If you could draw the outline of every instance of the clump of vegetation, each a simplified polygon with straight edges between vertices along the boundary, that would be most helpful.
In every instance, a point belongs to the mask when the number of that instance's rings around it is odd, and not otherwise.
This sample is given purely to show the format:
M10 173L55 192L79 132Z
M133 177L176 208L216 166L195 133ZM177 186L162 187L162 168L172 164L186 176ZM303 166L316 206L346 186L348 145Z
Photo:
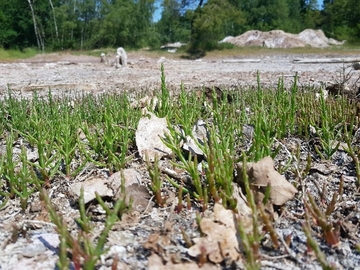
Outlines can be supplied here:
M332 97L316 100L312 91L303 92L298 88L296 74L290 91L285 91L281 78L276 89L262 89L258 75L258 88L254 91L237 90L231 91L213 89L209 92L186 92L182 86L178 96L171 95L166 85L164 67L162 66L161 88L158 94L159 103L154 109L154 113L167 119L169 131L161 141L173 152L167 160L174 172L165 176L165 171L157 157L153 163L148 160L142 162L150 176L149 188L158 206L165 207L167 203L162 193L165 184L179 190L177 212L188 211L194 208L204 211L219 202L236 214L239 200L234 196L235 164L241 162L246 166L247 162L255 162L269 156L275 159L285 149L290 161L278 170L292 175L296 188L305 190L304 182L310 172L313 159L331 160L338 151L341 138L345 138L348 147L346 151L355 163L353 172L358 188L360 181L359 154L357 148L352 147L353 131L359 128L354 116L356 109L349 100ZM54 98L50 92L43 98L34 93L33 99L15 98L10 89L8 94L0 103L0 128L7 147L0 157L0 195L5 206L8 200L19 199L23 211L27 210L29 198L40 192L46 209L60 236L59 258L58 267L65 270L69 265L69 252L75 269L94 269L104 251L106 239L112 227L130 207L125 200L126 192L122 184L120 199L116 200L111 207L97 195L97 200L105 214L105 226L98 238L96 244L91 242L88 234L92 232L91 219L87 214L82 191L79 203L79 217L76 221L80 228L77 239L69 233L66 222L57 213L45 189L51 188L55 177L63 177L64 181L73 181L88 162L99 168L106 168L110 174L127 168L136 154L135 132L142 113L136 106L131 106L127 94L103 94L96 97L91 95L86 96ZM252 231L247 231L241 219L237 220L236 230L240 234L246 265L249 269L259 269L261 258L263 240L268 233L274 249L279 250L282 245L290 249L278 236L273 219L274 212L269 197L271 185L260 187L266 190L261 199L244 169L243 173L245 197L252 214ZM308 243L324 268L331 268L312 233L312 229L321 230L325 241L332 248L338 246L341 241L338 224L333 214L345 185L341 178L340 186L324 209L318 206L313 194L303 193L303 208L305 215L303 226ZM308 141L314 136L318 142L301 162L300 147L288 151L282 142L292 137L301 138ZM192 140L198 151L185 151L183 144ZM200 127L203 131L203 137L199 138L195 134ZM28 158L35 148L37 158ZM207 259L204 252L200 264L204 264ZM186 176L187 180L177 175L176 170ZM251 129L251 137L247 134L245 128ZM191 246L191 241L186 239L187 246ZM326 196L319 193L321 200ZM182 207L186 200L186 210Z

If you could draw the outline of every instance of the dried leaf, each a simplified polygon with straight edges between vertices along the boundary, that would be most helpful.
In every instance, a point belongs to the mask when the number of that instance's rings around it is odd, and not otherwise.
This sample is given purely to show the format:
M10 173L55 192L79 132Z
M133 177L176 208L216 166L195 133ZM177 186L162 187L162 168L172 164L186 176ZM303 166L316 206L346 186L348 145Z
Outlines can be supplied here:
M209 133L206 126L206 123L201 119L197 121L193 127L192 132L192 136L188 136L186 137L186 141L183 145L183 149L190 152L191 154L196 155L202 156L204 155L203 151L199 148L198 144L203 145L208 142L209 134Z
M249 178L249 182L252 187L255 191L265 192L267 186L269 183L271 187L270 194L270 201L275 205L279 206L285 204L289 200L293 199L296 193L297 193L297 189L292 185L281 175L274 169L274 163L271 157L266 157L255 163L247 163L247 173ZM242 174L242 163L237 163L237 183L243 183Z
M84 190L84 202L85 204L95 199L96 198L95 193L96 192L98 193L100 197L104 197L106 196L110 197L114 196L114 193L112 189L108 187L106 183L106 179L101 177L91 177L82 182L75 183L70 186L70 191L74 199L74 200L78 200L80 196L80 191L82 186Z
M235 215L231 210L227 210L220 204L215 204L214 213L216 222L208 218L203 218L200 223L200 230L207 236L193 239L196 244L188 249L188 253L190 256L197 257L201 255L207 255L210 261L216 263L221 263L225 259L230 259L231 261L235 261L239 259L239 245L240 241L237 237L237 232L235 224Z
M247 203L246 198L243 194L241 188L236 183L232 183L233 193L233 198L236 199L237 203L236 209L238 212L238 220L241 220L243 226L246 232L250 233L253 229L253 225L252 212L251 208L249 207Z
M149 202L151 195L149 192L149 190L146 186L137 184L133 184L125 188L126 192L126 202L128 202L131 197L132 201L131 209L136 211L141 212L145 211L147 208L147 211L151 211L154 204L153 202Z
M147 154L150 161L154 161L156 155L160 158L171 153L171 150L161 141L161 137L164 137L165 132L168 132L166 118L159 118L149 112L150 118L146 116L141 118L138 125L135 135L136 143L139 153L143 160L145 160Z
M131 169L125 169L121 171L113 173L109 178L107 182L110 187L114 192L114 194L118 194L117 193L120 189L122 181L122 176L124 177L124 181L125 187L129 186L133 184L141 184L142 182L141 176L140 173L135 170L130 168Z
M335 165L325 161L324 162L313 164L310 169L309 174L311 174L318 173L326 176L331 174L334 172L339 170L338 166Z
M154 110L156 107L158 103L158 100L156 96L146 96L138 100L133 101L130 105L130 108L139 108L144 109L142 108L150 107L151 105L151 109Z
M153 233L155 234L152 234L148 237L147 242L143 243L145 244L143 245L145 249L148 249L153 251L160 255L163 255L165 251L164 251L163 247L166 247L170 245L171 243L170 236L168 235L161 235L157 233Z
M141 175L136 170L129 168L131 169L125 169L120 172L116 172L110 176L107 181L107 185L112 189L115 199L122 199L121 196L123 196L121 189L122 177L124 177L125 191L126 199L126 203L129 203L130 197L132 200L132 210L135 210L141 212L145 210L149 203L149 200L151 196L147 187L141 184L142 180ZM152 206L152 203L149 204Z

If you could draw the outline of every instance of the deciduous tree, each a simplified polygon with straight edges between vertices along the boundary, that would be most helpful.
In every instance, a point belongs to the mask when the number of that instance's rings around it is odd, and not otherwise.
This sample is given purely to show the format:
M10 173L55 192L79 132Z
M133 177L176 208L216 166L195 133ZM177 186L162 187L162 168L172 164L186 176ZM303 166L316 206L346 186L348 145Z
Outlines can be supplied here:
M228 0L209 0L203 7L202 9L198 8L194 14L192 37L192 43L193 49L207 49L216 48L219 40L228 35L238 34L242 30L245 19L241 11L228 2Z

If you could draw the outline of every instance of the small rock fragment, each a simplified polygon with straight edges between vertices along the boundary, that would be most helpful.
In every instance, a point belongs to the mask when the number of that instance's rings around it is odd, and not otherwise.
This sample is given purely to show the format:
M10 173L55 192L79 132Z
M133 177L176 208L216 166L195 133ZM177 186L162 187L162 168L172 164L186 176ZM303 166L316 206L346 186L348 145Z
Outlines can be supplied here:
M25 257L29 258L34 257L45 252L47 249L45 246L40 243L25 245L23 249L21 254Z

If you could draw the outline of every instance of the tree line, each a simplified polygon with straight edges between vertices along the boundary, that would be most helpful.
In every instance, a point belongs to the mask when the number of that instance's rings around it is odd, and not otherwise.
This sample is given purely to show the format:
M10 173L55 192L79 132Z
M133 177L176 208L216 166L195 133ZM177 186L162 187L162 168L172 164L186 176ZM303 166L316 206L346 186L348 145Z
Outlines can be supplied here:
M139 48L147 46L157 48L163 43L180 41L190 44L189 49L210 49L218 47L218 41L227 36L237 36L248 30L257 30L266 31L279 29L292 33L298 33L306 28L322 29L328 37L357 43L360 39L360 6L357 0L324 0L322 7L318 6L316 0L137 0L0 0L0 47L7 49L23 49L29 47L36 47L40 50L90 49L121 46L127 48ZM161 13L158 18L154 18L154 14L160 7Z

